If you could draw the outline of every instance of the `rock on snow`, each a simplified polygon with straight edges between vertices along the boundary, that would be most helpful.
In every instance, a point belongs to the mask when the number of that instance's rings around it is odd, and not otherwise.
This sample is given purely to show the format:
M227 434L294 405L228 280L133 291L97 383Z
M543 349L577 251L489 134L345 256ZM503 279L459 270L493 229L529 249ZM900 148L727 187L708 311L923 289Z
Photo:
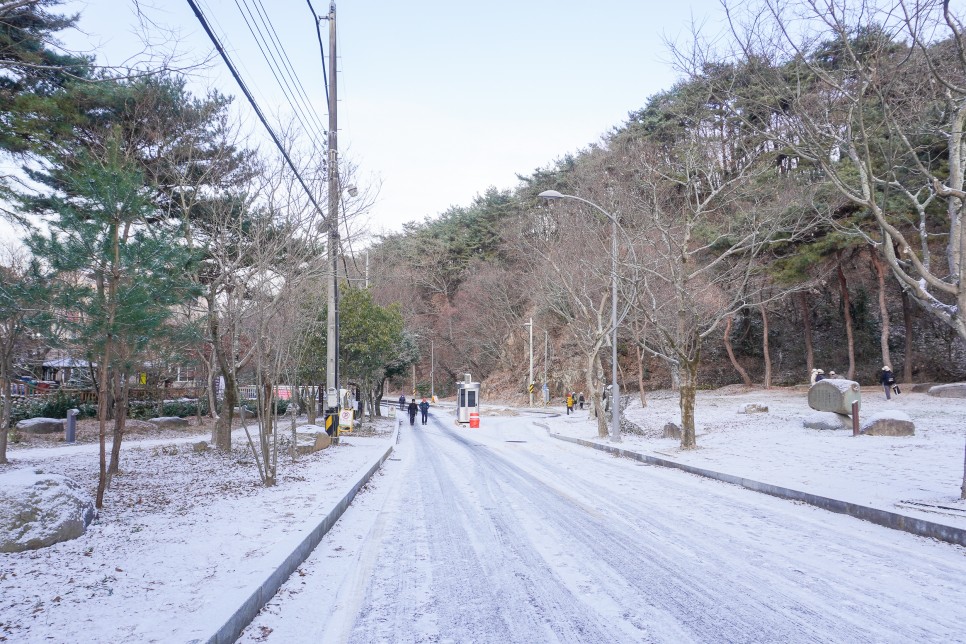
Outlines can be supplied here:
M10 553L37 549L82 536L95 515L93 502L77 483L63 476L39 473L31 470L15 470L0 475L0 552Z

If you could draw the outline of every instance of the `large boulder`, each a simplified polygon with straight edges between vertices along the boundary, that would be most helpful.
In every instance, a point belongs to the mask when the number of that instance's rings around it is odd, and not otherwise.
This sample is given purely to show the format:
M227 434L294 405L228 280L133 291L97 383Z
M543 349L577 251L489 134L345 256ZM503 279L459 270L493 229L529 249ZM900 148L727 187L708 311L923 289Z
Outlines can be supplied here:
M913 436L915 427L910 417L904 412L893 410L885 410L871 416L863 421L860 428L862 434L877 436Z
M14 470L0 475L0 552L8 553L39 549L57 543L77 538L83 534L95 515L94 503L75 481L59 475L43 474L30 470Z
M163 429L170 428L180 428L189 426L189 423L187 419L178 417L157 417L148 420L148 422L155 424L159 428Z
M851 420L849 416L838 414L831 412L816 412L803 419L803 424L805 428L824 430L835 430L851 428Z
M844 379L824 379L811 386L808 393L808 403L811 408L818 411L849 415L852 413L852 402L857 400L861 404L861 395L859 383Z
M64 432L64 420L58 419L37 417L39 418L32 418L19 421L16 425L17 430L25 433L34 434L48 434Z
M927 393L931 396L947 398L966 398L966 383L953 383L947 384L937 385L930 388Z

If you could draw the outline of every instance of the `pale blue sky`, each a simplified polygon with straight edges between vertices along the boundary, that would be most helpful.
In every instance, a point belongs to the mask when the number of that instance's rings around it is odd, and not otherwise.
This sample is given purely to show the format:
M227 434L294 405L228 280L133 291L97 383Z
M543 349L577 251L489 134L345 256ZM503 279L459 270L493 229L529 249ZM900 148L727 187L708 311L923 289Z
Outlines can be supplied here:
M516 174L527 174L592 143L645 103L646 97L671 86L675 79L662 38L686 38L692 17L714 32L720 29L723 12L717 0L697 0L661 3L644 0L491 0L487 2L344 0L337 2L340 69L339 150L361 169L357 182L382 183L372 215L375 230L397 230L402 223L438 214L451 205L467 204L490 185L508 189L516 184ZM327 122L319 49L311 13L305 0L261 0L322 123ZM198 0L263 108L272 114L287 113L275 83L244 22L235 0ZM115 63L135 50L133 4L124 0L80 0L66 4L68 10L80 12L87 37L67 37L69 46L92 48ZM150 18L179 32L183 54L201 58L212 48L185 0L142 0L141 7ZM219 60L197 77L198 88L212 83L226 93L241 95ZM326 0L311 0L318 13L328 12ZM323 40L327 44L327 23L322 22ZM256 0L246 2L255 11Z

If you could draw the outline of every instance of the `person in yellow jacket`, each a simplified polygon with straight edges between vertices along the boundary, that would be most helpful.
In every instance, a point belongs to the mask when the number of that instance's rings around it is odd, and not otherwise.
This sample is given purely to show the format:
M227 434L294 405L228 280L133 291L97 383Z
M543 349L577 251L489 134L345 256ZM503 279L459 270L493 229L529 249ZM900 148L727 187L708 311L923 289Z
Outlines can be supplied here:
M572 394L568 394L566 400L567 416L573 411L574 405L574 400Z

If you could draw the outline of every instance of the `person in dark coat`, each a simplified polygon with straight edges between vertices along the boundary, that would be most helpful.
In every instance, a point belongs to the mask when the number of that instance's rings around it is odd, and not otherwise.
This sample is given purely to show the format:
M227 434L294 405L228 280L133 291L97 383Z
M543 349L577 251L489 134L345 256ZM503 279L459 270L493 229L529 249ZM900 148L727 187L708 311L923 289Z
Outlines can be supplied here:
M585 399L584 393L580 392L578 399L579 409L582 410L584 409Z
M423 398L421 402L418 407L421 413L421 422L423 425L427 424L428 412L430 405L426 398Z
M818 369L816 374L815 377L815 382L818 382L825 379L826 377L824 372L822 369Z
M891 392L893 391L898 395L900 391L895 379L894 375L890 367L887 365L881 369L880 381L883 387L887 400L891 398Z
M406 407L406 399L404 394L401 394L398 400L399 404L399 410L404 410Z
M409 415L410 425L414 425L415 423L416 414L418 410L417 404L414 397L408 405L408 411Z

